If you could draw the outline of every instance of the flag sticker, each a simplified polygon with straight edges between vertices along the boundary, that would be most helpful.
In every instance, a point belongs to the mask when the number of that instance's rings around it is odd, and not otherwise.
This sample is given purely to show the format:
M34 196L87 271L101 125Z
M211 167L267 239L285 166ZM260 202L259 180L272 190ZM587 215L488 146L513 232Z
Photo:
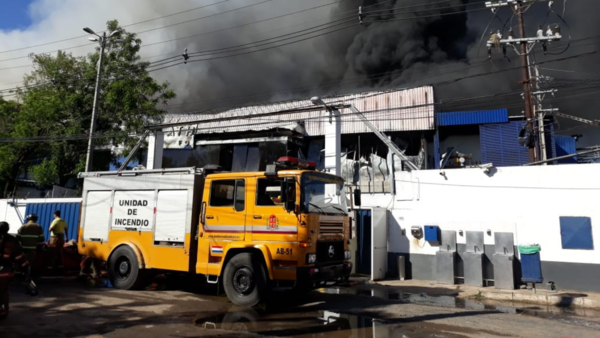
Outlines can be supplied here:
M223 252L223 247L221 246L211 246L211 253L217 253L222 254Z

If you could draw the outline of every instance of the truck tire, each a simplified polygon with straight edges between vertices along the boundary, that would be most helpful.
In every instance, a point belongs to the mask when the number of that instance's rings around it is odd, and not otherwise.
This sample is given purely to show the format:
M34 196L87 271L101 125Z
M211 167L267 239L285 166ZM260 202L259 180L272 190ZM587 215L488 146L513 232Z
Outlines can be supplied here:
M118 248L112 253L107 263L108 267L109 277L111 283L115 288L127 290L132 290L139 289L147 280L146 275L147 275L145 270L140 270L137 256L131 248L125 245Z
M223 278L223 285L227 296L235 305L251 307L259 304L265 292L267 284L267 279L265 269L258 255L251 253L239 253L230 259L225 267Z
M237 309L233 308L235 309L230 309L228 313L223 317L221 329L229 331L245 332L250 333L254 332L256 324L260 317L258 313L255 310L246 308L242 309Z

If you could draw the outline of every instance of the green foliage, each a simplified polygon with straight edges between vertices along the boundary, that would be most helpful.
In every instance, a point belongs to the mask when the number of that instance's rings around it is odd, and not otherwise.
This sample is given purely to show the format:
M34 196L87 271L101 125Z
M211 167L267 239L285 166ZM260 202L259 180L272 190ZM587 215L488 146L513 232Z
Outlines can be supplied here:
M33 178L39 186L50 186L54 184L58 178L58 173L56 165L54 161L49 160L45 159L41 164L33 166L31 169L31 173Z
M0 98L0 138L14 140L0 143L0 180L4 185L5 197L17 178L29 165L43 160L41 164L32 166L33 177L39 185L51 184L57 179L62 186L84 168L97 73L97 65L100 58L100 48L83 58L59 51L56 55L40 54L31 55L35 69L23 78L26 87L18 92L16 101L7 101ZM149 63L141 61L139 54L142 41L135 34L127 32L120 28L117 21L108 21L107 34L119 31L107 40L103 61L103 71L100 81L101 88L98 104L96 135L105 135L95 140L96 149L124 143L127 152L138 140L127 135L143 132L144 126L161 122L165 112L157 106L166 103L175 96L168 83L158 83L147 73ZM53 138L53 142L15 142L15 140L39 138ZM102 164L94 161L94 171ZM117 44L116 39L124 39L124 44Z

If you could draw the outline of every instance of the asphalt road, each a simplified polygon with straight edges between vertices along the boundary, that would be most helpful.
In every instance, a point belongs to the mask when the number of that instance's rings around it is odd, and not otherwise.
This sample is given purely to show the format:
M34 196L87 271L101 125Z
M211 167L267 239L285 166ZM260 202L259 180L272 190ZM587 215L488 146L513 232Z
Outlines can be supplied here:
M0 337L245 337L279 336L290 337L499 337L600 337L600 319L595 311L566 314L560 311L546 311L535 306L523 306L524 310L504 305L489 305L476 300L458 303L449 298L429 298L423 295L405 295L397 299L386 299L370 296L364 289L357 295L349 288L316 291L300 296L287 292L275 292L269 301L255 309L234 307L224 296L216 296L216 287L201 288L178 285L157 284L152 290L134 292L117 290L105 287L92 287L72 279L51 279L40 282L40 297L28 297L16 286L11 295L11 312L8 318L0 321Z

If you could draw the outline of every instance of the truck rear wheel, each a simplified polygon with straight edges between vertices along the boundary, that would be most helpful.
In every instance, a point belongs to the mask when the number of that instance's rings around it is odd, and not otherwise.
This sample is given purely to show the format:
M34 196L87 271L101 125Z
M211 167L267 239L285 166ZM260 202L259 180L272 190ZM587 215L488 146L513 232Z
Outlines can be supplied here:
M139 270L139 263L136 255L130 247L126 246L121 246L114 251L107 262L110 282L115 288L129 290L139 289L146 280L146 270Z
M240 253L231 258L225 267L223 278L223 283L226 295L235 305L252 307L259 304L265 292L267 281L265 269L258 255L251 253Z

